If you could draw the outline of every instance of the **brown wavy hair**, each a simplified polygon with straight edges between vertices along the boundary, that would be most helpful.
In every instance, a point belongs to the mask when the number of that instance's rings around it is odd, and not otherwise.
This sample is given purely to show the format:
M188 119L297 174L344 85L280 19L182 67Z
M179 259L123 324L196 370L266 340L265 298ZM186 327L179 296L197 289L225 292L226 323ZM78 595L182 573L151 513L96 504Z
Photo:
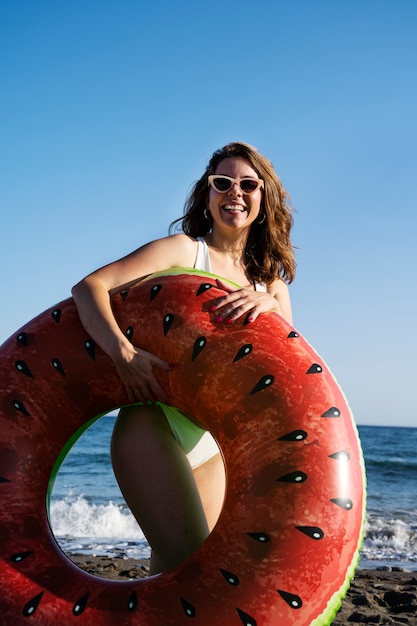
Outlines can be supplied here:
M211 231L213 221L209 213L204 211L207 207L209 193L208 176L214 174L220 162L231 157L245 159L264 182L261 204L260 219L252 223L247 239L245 251L245 269L252 280L269 284L280 277L290 284L294 278L296 266L294 248L290 239L290 234L293 223L293 210L291 206L289 194L285 190L270 161L249 144L234 142L214 152L204 173L194 185L185 203L183 217L174 220L170 226L170 233L175 228L194 238L203 237Z

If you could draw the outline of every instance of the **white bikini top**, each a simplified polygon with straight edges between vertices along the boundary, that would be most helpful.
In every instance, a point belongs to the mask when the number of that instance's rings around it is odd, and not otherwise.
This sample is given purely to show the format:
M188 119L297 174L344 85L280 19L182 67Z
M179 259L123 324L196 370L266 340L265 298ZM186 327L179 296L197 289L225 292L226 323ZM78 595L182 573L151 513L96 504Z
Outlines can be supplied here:
M203 237L197 237L198 244L197 253L194 268L200 270L212 273L209 251L208 245ZM255 283L255 291L265 292L267 291L267 287L265 283Z

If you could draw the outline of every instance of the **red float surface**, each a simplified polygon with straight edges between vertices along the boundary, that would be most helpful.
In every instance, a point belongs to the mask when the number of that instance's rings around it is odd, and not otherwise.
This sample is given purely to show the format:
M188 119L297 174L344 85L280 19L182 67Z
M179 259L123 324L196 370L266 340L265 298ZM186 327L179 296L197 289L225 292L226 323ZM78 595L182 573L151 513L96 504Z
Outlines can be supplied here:
M70 298L35 318L1 347L0 458L0 617L3 624L68 625L208 626L274 626L317 626L331 623L356 567L363 531L365 494L363 460L356 428L345 398L329 369L309 344L276 313L263 314L253 323L215 324L209 311L211 301L221 294L212 275L184 270L172 273L153 276L113 298L113 310L120 326L135 344L179 366L173 371L156 370L157 377L177 406L193 416L213 433L222 450L227 476L225 503L216 527L201 547L174 570L152 578L127 582L106 581L87 574L71 563L59 548L50 530L46 503L51 474L63 447L88 420L127 403L127 396L110 359L90 339L80 324L74 303Z

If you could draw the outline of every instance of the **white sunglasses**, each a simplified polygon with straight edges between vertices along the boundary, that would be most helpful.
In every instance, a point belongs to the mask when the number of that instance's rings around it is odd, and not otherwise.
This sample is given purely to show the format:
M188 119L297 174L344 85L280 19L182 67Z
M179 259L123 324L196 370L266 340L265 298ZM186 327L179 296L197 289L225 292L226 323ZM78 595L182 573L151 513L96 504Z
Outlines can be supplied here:
M216 191L220 193L227 193L235 183L238 184L243 194L251 194L260 188L264 188L264 181L261 179L246 177L240 179L236 179L225 175L210 175L208 178L208 184Z

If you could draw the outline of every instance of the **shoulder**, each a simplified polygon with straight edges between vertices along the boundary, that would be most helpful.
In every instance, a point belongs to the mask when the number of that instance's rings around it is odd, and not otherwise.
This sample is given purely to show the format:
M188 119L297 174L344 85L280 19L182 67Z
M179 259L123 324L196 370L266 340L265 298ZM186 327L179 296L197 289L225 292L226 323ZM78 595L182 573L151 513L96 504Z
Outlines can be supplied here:
M142 258L145 258L155 265L157 271L174 267L180 266L184 267L193 265L197 249L197 241L185 234L180 233L149 242L137 250L135 254Z
M163 239L168 242L172 245L178 246L192 250L196 248L197 244L197 240L190 236L186 234L182 233L171 235Z
M140 279L153 273L176 267L193 267L197 251L197 242L184 234L177 234L150 242L140 247L131 253L97 270L83 280L97 281L106 288L109 293L114 293L135 283Z
M269 285L268 284L267 290L270 294L277 298L287 296L289 295L289 289L287 283L283 279L279 278L275 280Z
M175 256L177 255L181 256L184 254L195 252L197 248L197 240L183 233L179 233L158 239L145 244L141 249L148 249L163 250L167 252L172 252Z

